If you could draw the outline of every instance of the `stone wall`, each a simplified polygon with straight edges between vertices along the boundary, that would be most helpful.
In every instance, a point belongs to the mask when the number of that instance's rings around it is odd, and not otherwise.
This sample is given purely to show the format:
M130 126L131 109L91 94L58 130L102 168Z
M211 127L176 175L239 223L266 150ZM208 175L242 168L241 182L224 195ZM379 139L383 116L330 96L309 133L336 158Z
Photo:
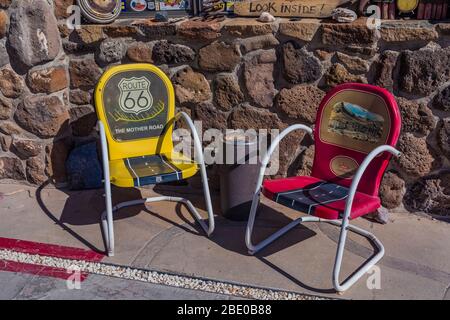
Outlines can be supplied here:
M65 9L73 0L56 0L55 4L42 0L0 0L0 179L10 179L38 185L50 179L57 184L66 180L64 165L67 154L73 146L96 138L95 126L96 118L92 101L93 88L103 71L110 65L133 62L146 62L158 65L170 76L175 86L178 108L190 112L193 117L204 121L204 128L284 128L294 123L312 124L320 101L327 90L340 83L352 81L376 84L392 91L398 99L403 118L403 130L398 148L404 153L399 159L392 162L383 182L381 193L384 206L394 208L404 205L409 210L421 210L438 215L450 215L450 26L444 23L388 21L379 32L368 29L363 18L350 25L305 19L298 21L279 19L274 23L261 24L252 19L228 19L221 21L186 20L175 23L156 23L149 21L120 21L108 26L86 25L79 30L69 31L64 23ZM281 147L281 175L309 174L314 154L311 139L298 132L285 140Z

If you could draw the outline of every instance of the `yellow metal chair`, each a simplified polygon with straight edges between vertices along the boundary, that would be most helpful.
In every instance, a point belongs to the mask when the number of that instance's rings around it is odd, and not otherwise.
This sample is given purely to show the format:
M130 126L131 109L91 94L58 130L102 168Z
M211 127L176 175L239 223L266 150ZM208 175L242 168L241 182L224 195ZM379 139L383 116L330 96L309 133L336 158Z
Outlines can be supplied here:
M192 121L186 113L182 112L175 115L175 104L174 91L171 81L158 67L148 64L129 64L127 65L115 66L107 70L98 82L95 92L95 101L102 148L106 209L102 215L102 227L105 237L108 255L114 256L114 240L113 213L122 208L147 203L161 201L170 201L184 203L191 213L199 223L209 237L214 231L214 219L205 164L200 139ZM120 187L138 187L166 182L183 180L193 176L200 170L202 178L209 224L205 223L196 209L189 200L179 197L164 196L124 202L112 207L111 184ZM173 125L178 118L183 118L192 132L196 154L196 162L179 153L175 152L172 137Z

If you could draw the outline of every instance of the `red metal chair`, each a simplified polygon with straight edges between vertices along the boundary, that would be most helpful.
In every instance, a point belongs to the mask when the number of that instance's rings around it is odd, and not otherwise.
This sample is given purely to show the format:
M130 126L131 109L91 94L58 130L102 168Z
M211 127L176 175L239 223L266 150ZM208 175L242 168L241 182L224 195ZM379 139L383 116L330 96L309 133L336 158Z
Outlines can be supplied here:
M382 205L378 196L380 183L392 154L399 156L400 152L394 148L398 140L401 127L400 113L394 97L386 90L372 85L350 83L338 86L329 92L320 104L314 131L303 125L293 125L282 132L273 143L262 162L259 179L254 196L246 232L246 243L250 254L254 254L299 224L305 222L325 222L341 227L333 274L333 286L339 292L345 291L383 257L385 251L382 243L372 234L349 223L349 221L377 210ZM283 138L295 130L304 130L313 135L315 142L315 157L311 176L304 176L262 181L271 156ZM261 191L266 197L286 206L306 213L311 216L300 217L258 244L254 245L251 239ZM348 229L371 240L379 251L342 284L338 281Z

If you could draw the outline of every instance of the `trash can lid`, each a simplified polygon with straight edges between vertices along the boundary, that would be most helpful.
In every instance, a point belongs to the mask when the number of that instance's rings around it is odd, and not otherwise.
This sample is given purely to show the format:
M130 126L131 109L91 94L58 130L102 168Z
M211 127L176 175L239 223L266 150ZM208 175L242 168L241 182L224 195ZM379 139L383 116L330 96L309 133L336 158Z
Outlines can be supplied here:
M252 145L256 143L257 143L257 133L238 131L230 131L232 132L227 132L223 137L222 139L224 143L228 144L239 145Z

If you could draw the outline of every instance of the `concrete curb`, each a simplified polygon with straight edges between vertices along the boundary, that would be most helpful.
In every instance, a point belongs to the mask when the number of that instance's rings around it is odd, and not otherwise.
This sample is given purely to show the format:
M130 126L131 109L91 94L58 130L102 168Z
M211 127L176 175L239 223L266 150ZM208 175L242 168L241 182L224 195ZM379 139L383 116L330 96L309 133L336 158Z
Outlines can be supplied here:
M148 270L104 263L65 259L24 253L8 250L0 250L0 260L10 261L64 269L77 270L88 273L144 282L169 286L180 288L203 291L211 293L230 295L241 298L263 300L323 300L328 298L280 290L278 289L250 286L242 284L189 276L152 270Z

